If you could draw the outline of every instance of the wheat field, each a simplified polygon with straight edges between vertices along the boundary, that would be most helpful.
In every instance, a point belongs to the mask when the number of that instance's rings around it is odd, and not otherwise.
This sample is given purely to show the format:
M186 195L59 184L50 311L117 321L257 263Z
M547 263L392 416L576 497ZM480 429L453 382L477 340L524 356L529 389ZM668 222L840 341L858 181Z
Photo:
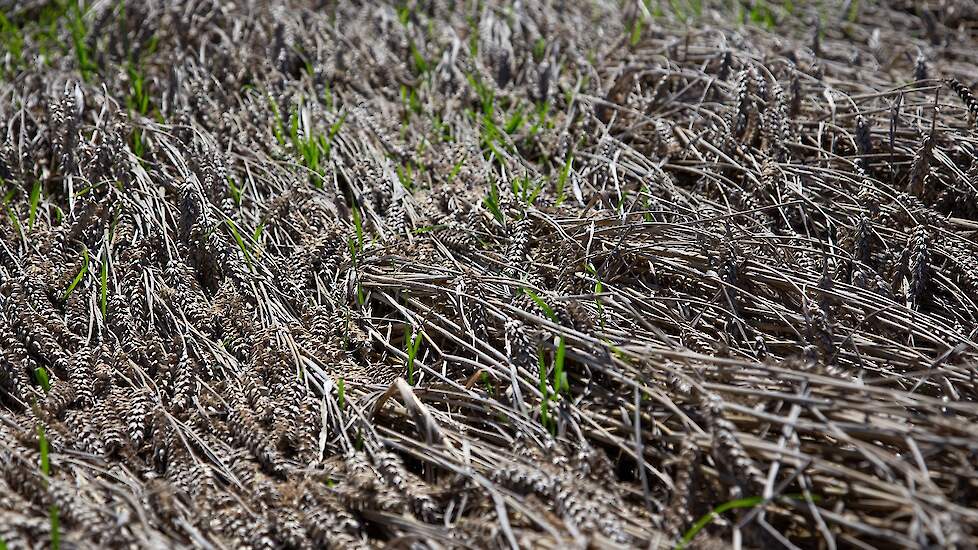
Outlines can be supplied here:
M978 5L969 0L785 1L743 0L415 0L378 2L274 0L0 0L0 548L975 548L978 543L978 103Z

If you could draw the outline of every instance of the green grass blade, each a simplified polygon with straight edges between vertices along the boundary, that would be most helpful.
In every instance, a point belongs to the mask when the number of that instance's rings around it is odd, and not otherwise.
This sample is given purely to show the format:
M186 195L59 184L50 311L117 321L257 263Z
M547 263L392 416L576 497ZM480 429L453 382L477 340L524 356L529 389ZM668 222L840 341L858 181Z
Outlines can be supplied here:
M250 270L253 269L251 257L246 243L245 243L238 230L235 223L231 219L226 219L226 222L236 242L243 253L248 266Z
M545 314L554 322L558 322L558 319L553 308L549 305L533 291L527 288L523 288L523 290L540 308L544 310Z
M498 222L502 224L504 220L504 216L499 206L499 192L494 180L490 182L489 193L484 198L484 203L487 208L493 215Z
M564 367L566 351L566 346L565 337L561 336L559 340L558 348L556 354L554 364L554 387L558 393L569 391L569 385Z
M46 369L43 367L39 367L35 369L35 376L38 382L41 386L44 392L47 393L51 389L50 379Z
M40 196L41 188L41 182L36 180L30 194L30 199L28 223L28 228L32 229L36 218Z
M50 477L50 456L48 439L46 439L45 428L42 423L38 422L36 426L36 432L38 437L39 447L39 466L45 478ZM56 549L60 548L60 529L59 512L57 507L52 505L49 509L49 517L51 532L51 548ZM46 368L40 367L35 370L35 376L45 393L49 392L51 388L50 380ZM37 413L37 406L34 402L35 413Z
M729 501L721 504L708 513L699 518L684 534L680 542L676 545L675 550L681 550L687 546L703 528L724 513L733 509L752 508L765 502L765 499L759 496L753 496ZM793 494L784 496L792 500L809 500L816 502L821 498L815 495L808 497L804 495Z
M629 44L633 47L637 45L641 39L642 28L643 24L643 20L639 16L634 22L631 31L629 39Z
M108 253L106 250L106 257L101 266L100 281L100 307L103 318L105 318L107 309L107 281L108 259Z
M40 454L40 466L42 473L47 477L50 473L49 446L45 434L45 429L43 424L38 423L37 428L36 427L39 442Z
M52 550L59 550L60 546L60 528L59 511L57 507L52 505L49 509L49 516L51 535L51 546Z
M567 158L560 171L556 185L556 192L558 204L564 201L564 190L571 171L574 158L573 154L567 156Z
M67 300L70 295L86 274L88 270L89 258L87 249L83 249L83 263L79 272L70 284L63 297L63 300Z
M337 380L338 400L338 405L341 410L345 407L345 382L342 377Z
M95 72L96 68L92 62L87 42L89 32L84 21L84 15L87 10L82 0L70 0L70 6L68 13L69 21L68 19L70 33L79 70L84 81L89 81L91 73Z
M741 508L750 508L762 503L764 499L761 497L748 497L734 500L723 503L710 512L699 518L684 534L681 540L676 546L676 550L680 550L686 547L702 529L723 513L732 509Z
M414 383L414 362L422 340L421 333L412 334L413 335L409 341L407 351L408 358L407 361L408 381L412 386Z
M353 206L352 213L355 228L356 240L356 248L358 252L363 250L364 238L364 231L361 214L359 208Z

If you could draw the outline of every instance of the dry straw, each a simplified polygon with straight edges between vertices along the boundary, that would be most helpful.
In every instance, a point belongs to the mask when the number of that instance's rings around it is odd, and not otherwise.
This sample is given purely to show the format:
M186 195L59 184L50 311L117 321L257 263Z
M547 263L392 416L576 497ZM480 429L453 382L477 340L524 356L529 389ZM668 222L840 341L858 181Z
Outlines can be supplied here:
M978 12L969 0L850 2L840 11L805 2L544 2L0 2L0 179L0 547L413 548L541 547L974 547L978 542L978 371L978 174L973 60Z

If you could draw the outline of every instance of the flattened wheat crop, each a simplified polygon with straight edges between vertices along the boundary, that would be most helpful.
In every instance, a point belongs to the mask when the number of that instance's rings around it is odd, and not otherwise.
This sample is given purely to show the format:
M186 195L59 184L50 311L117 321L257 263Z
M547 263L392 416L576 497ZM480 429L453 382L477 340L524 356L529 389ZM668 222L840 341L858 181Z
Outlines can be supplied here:
M434 0L421 1L0 0L0 548L974 548L978 543L978 98L978 7L970 0L787 1L631 0L558 1Z

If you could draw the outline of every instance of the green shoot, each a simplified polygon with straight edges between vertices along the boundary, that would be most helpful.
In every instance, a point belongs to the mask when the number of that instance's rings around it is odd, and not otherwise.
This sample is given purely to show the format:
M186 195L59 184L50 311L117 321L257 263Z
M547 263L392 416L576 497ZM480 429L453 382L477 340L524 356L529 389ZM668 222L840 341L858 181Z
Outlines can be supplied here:
M401 85L401 98L406 107L406 120L411 113L418 115L422 113L422 107L416 90L412 87Z
M300 116L298 112L290 113L289 122L289 129L290 133L289 134L294 144L297 144L300 139L299 131L300 125Z
M552 307L543 300L536 293L531 290L527 288L521 289L539 306L552 321L557 322L557 317Z
M460 172L464 163L464 158L457 161L453 166L452 170L449 175L448 182L451 183L454 179Z
M104 182L97 183L83 188L76 192L75 195L77 197L81 197L109 183L108 181L102 181Z
M547 43L544 37L540 37L534 42L533 51L533 57L536 62L540 62L545 54L546 48Z
M332 143L344 123L346 116L345 112L335 123L331 125L328 135L328 140L325 144L324 156L328 159L331 149Z
M558 394L565 392L569 392L569 384L567 375L564 369L564 365L566 352L566 346L565 337L561 335L554 361L554 387Z
M450 126L442 121L440 117L436 114L432 114L431 117L432 124L435 131L435 134L440 142L452 142L453 138Z
M438 224L434 225L431 225L419 227L413 230L412 233L416 235L419 235L443 229L449 226L446 224Z
M127 99L127 103L130 110L144 115L149 112L149 106L150 96L145 87L144 76L142 71L137 69L134 63L130 60L127 69L131 84L131 94Z
M311 127L300 127L301 117L299 110L291 114L289 120L289 137L295 152L299 154L304 165L311 171L314 176L313 182L316 187L322 187L325 170L325 160L329 158L333 141L345 120L345 113L331 126L327 134L318 133ZM273 130L280 145L285 146L284 127L275 102L270 99L270 103L276 123Z
M362 220L362 216L359 209L355 205L352 209L352 214L354 223L356 239L356 251L363 251L364 241L364 230Z
M37 427L40 455L40 468L45 478L50 477L50 469L49 446L45 433L44 425L38 422ZM49 517L51 536L51 548L55 550L59 549L60 545L59 512L58 507L52 504L49 508Z
M494 123L490 120L484 118L484 124L482 127L483 133L482 138L482 142L497 160L502 157L502 156L496 147L496 141L499 135L499 131L495 127Z
M19 233L22 231L22 227L16 215L12 209L8 206L4 204L4 208L8 216L14 229Z
M703 528L723 513L732 509L747 508L751 508L756 506L764 501L763 497L757 496L739 499L726 502L718 506L711 511L700 518L685 532L680 542L676 545L675 549L680 550L686 547Z
M560 336L558 343L558 347L554 358L553 367L554 376L553 387L557 394L569 391L569 384L565 370L566 342L564 336ZM557 323L558 319L556 314L552 307L530 289L525 288L521 289L538 305L553 322ZM545 386L546 377L542 375L541 385ZM542 367L543 361L542 354L539 358Z
M133 152L137 157L142 158L144 157L145 149L146 149L144 140L143 139L143 134L142 129L138 128L134 128L132 134Z
M486 389L487 394L491 397L495 397L495 390L492 384L487 372L483 371L481 375L481 381Z
M675 15L682 21L688 21L695 18L701 18L703 10L702 0L669 0L670 7Z
M501 225L504 221L504 216L499 205L499 192L494 180L490 182L490 187L489 194L485 197L483 202L487 208Z
M543 189L543 181L534 182L527 176L522 178L514 178L512 182L512 190L522 201L528 205L532 205Z
M595 278L594 293L597 294L601 294L604 289L598 273L594 265L589 262L585 266L586 271ZM599 316L602 327L604 322L604 313L603 306L599 298L595 298L595 304L599 312Z
M41 191L41 185L40 181L35 181L34 185L31 190L29 208L28 225L29 229L32 229L36 218L40 197Z
M470 16L466 17L469 28L469 44L470 54L473 58L478 55L479 47L479 34L478 30L479 26L479 21L476 17Z
M100 279L100 308L103 319L106 317L107 307L107 283L108 261L108 252L106 249L106 258L101 262Z
M397 9L398 17L400 23L406 26L410 19L411 11L409 6L405 4Z
M337 380L338 400L338 405L341 411L345 406L345 382L342 377Z
M78 66L80 72L84 81L89 81L90 74L97 69L90 59L90 54L88 50L87 41L88 30L86 27L83 17L86 10L83 6L83 0L72 0L68 11L70 32Z
M82 266L78 274L74 278L67 289L62 299L66 301L72 292L82 280L87 273L89 261L89 255L87 249L83 249L83 261Z
M9 206L10 202L17 193L17 188L12 188L3 196L2 204L14 228L18 233L21 232L21 226L15 213Z
M49 446L45 436L45 430L43 424L39 423L38 422L37 429L40 451L40 467L42 472L45 476L49 476L50 474Z
M49 447L43 424L39 422L37 425L37 432L39 444L40 456L40 468L45 478L50 477L50 466ZM59 549L60 545L59 512L57 506L51 505L49 508L49 517L51 536L51 548L55 550Z
M761 3L761 4L756 5L750 9L750 21L756 25L761 26L769 30L774 28L776 25L773 12L765 4Z
M353 265L356 269L358 260L358 254L361 249L362 251L362 227L359 233L360 245L358 246L354 237L352 236L347 239L348 248L350 252ZM357 300L358 305L364 305L365 301L362 284L358 281L356 286Z
M412 58L415 74L422 75L428 72L429 68L428 64L424 57L418 49L413 41L409 41L409 46Z
M235 223L229 219L225 219L226 223L239 247L242 251L246 261L250 270L253 270L252 261L251 256L246 243L245 243L238 230Z
M323 102L327 111L333 111L333 94L329 82L326 81L323 94Z
M273 114L274 123L272 126L273 132L279 145L284 147L286 143L283 131L283 121L277 104L270 94L266 96Z
M0 44L5 45L6 51L10 53L15 65L19 65L23 57L23 49L24 39L20 30L0 12Z
M470 74L467 78L470 84L476 92L480 99L483 114L490 119L491 119L494 113L495 103L495 96L492 89L482 84L478 76L474 74Z
M39 465L42 473L45 478L50 477L50 461L48 440L46 438L44 425L39 422L36 427L38 437L40 458ZM49 509L49 516L51 532L51 548L57 550L60 546L59 515L58 508L52 505ZM51 388L50 380L46 368L40 367L35 370L35 377L45 393L49 392Z
M241 206L242 189L238 188L232 176L227 178L231 196L236 205Z
M253 234L252 238L255 243L259 243L265 227L265 223L261 222L256 228Z
M729 501L719 505L710 512L699 518L684 534L680 542L676 545L675 550L681 550L689 544L701 530L715 519L719 518L721 514L733 509L752 508L765 502L764 498L757 496L753 496ZM794 500L809 500L804 495L786 495L787 498ZM809 498L816 503L819 499L819 497L813 495Z
M403 166L396 166L395 169L399 181L404 188L410 191L413 185L413 172L410 164Z
M421 333L415 333L412 329L412 335L406 344L407 359L406 364L408 376L408 382L410 385L414 385L414 362L422 340Z
M541 128L553 128L553 123L549 117L551 106L550 101L544 101L539 103L538 104L536 110L536 120L531 127L529 131L529 136L535 136L539 132Z
M629 39L629 43L631 47L634 47L640 42L643 23L643 18L640 16L635 19L632 27Z
M59 550L60 546L59 509L53 505L49 507L49 516L51 536L51 550Z
M357 260L358 250L356 244L355 238L351 236L347 240L348 247L351 254L352 263L356 266Z
M521 128L522 128L524 121L524 108L520 105L505 124L504 129L507 134L512 134Z
M127 62L127 71L130 82L130 93L126 100L127 106L131 113L136 113L147 116L150 112L150 95L146 86L144 74L141 65L131 59ZM146 148L143 128L133 128L132 135L133 152L138 158L143 158ZM151 50L155 49L158 38L154 36L147 47Z
M36 380L40 384L42 388L45 393L49 392L51 388L50 379L46 369L43 367L37 367L34 372Z
M126 0L118 0L118 10L117 19L120 29L120 33L123 38L123 49L131 59L131 48L128 30L128 21L126 13Z
M572 167L574 158L573 154L569 154L558 176L556 187L557 203L559 204L563 202L566 183L569 177Z

